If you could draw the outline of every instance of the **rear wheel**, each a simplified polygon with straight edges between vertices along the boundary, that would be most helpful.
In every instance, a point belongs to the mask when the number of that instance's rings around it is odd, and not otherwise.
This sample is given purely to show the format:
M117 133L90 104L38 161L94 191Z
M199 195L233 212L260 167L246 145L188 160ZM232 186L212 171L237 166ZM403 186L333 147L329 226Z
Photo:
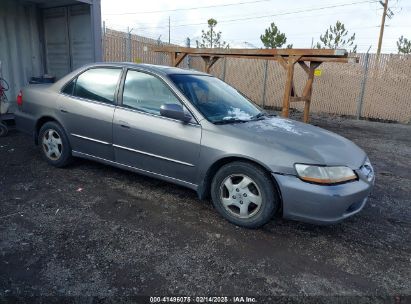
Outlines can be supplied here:
M62 127L58 123L54 122L46 122L41 128L39 134L39 144L40 144L43 156L48 163L56 167L63 167L67 165L71 162L72 158L71 153L71 148L67 137Z
M245 162L233 162L222 167L216 174L213 179L211 188L213 204L220 214L229 221L239 226L250 228L257 228L267 223L273 216L279 205L279 198L273 183L268 173L259 167L253 164Z

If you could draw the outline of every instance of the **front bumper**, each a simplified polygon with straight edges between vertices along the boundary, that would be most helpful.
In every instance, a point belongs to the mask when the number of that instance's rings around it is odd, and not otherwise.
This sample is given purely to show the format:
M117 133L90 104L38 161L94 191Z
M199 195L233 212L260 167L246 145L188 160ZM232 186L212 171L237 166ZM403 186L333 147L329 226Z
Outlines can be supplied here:
M329 186L313 184L302 181L298 177L290 175L284 175L272 173L277 182L281 192L283 204L283 217L286 218L316 224L332 224L337 223L357 213L362 210L373 187L374 179L369 181L363 176L359 175L359 180L342 184Z

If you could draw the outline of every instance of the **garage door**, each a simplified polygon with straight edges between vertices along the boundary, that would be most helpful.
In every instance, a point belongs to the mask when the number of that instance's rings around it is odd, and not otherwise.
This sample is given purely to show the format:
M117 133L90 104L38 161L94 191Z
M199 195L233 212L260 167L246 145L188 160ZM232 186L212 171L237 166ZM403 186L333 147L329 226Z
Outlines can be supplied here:
M45 36L46 72L59 78L71 71L85 64L93 61L94 48L92 42L90 7L86 5L77 5L73 6L47 9L43 10Z

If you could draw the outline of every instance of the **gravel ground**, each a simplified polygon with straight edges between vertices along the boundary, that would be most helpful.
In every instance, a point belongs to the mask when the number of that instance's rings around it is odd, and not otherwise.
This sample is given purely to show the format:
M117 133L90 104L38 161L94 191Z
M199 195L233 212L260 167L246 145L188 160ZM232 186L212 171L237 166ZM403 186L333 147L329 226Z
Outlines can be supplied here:
M42 160L39 149L32 145L31 138L13 131L5 138L0 139L0 297L15 296L96 296L100 299L140 295L205 295L278 296L361 296L384 297L385 301L403 304L411 300L411 126L334 118L313 118L313 123L351 139L366 151L375 167L377 182L368 204L361 213L343 223L332 226L316 226L276 218L258 231L239 228L223 220L216 212L209 201L198 201L195 192L181 187L89 161L78 160L67 169L52 168Z

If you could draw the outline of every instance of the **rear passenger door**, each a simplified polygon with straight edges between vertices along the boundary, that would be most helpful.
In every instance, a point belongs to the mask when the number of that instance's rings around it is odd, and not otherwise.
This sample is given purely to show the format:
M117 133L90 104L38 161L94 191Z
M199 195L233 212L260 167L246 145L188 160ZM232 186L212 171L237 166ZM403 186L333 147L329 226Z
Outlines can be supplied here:
M113 137L112 130L112 125L117 93L119 83L122 70L121 68L101 67L88 69L79 75L65 86L58 101L59 118L65 129L68 134L73 151L88 156L93 156L108 160L114 160L112 142Z

